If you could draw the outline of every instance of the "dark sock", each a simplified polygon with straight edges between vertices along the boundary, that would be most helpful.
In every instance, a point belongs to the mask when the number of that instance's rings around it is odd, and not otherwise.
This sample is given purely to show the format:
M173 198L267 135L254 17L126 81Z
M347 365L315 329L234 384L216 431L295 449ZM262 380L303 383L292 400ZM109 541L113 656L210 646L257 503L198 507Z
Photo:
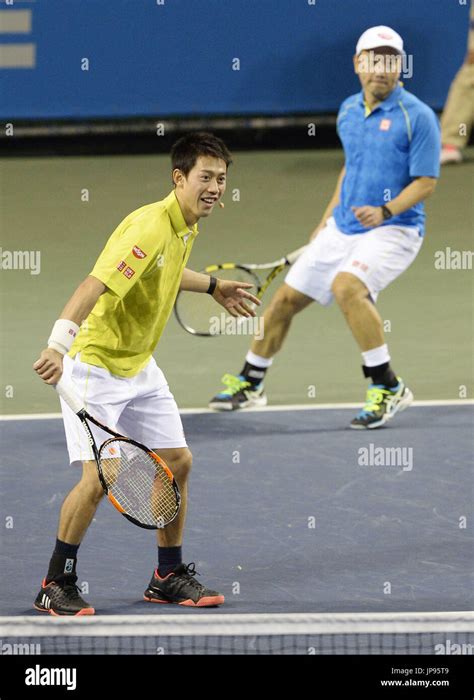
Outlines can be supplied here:
M241 374L252 386L256 386L262 382L265 376L265 374L268 368L264 368L258 367L246 361L242 370Z
M365 377L371 377L373 384L382 385L388 388L393 388L399 384L398 380L389 363L387 362L380 365L372 367L367 367L363 364L363 372Z
M182 562L182 546L168 547L164 547L158 546L158 571L160 576L163 577L167 576L170 572L177 568Z
M77 552L80 545L72 545L57 539L55 549L51 558L46 579L48 583L52 581L60 582L72 576L76 577L76 572Z

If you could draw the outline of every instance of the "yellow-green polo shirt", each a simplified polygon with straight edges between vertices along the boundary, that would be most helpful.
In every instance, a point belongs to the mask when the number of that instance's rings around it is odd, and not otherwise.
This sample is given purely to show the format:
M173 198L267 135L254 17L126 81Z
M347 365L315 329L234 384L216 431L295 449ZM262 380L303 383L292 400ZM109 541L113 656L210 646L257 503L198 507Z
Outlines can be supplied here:
M128 215L113 232L90 274L101 281L108 289L99 299L93 310L82 325L69 353L72 358L80 351L82 361L105 368L114 375L129 377L136 375L146 366L162 334L170 315L179 289L180 281L198 231L196 224L191 228L186 224L174 191L163 200L142 207Z

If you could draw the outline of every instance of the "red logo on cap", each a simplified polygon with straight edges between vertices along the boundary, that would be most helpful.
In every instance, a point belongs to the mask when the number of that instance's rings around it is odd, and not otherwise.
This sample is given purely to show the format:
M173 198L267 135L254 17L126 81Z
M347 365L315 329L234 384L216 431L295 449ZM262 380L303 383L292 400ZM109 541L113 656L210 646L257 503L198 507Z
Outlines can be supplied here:
M123 272L123 273L129 280L135 273L135 271L130 267L126 267L126 268Z
M378 36L381 38L389 40L394 38L393 35L386 33L379 32L377 35Z
M133 245L132 252L133 254L136 258L141 259L145 258L148 255L143 251L136 245L134 247Z

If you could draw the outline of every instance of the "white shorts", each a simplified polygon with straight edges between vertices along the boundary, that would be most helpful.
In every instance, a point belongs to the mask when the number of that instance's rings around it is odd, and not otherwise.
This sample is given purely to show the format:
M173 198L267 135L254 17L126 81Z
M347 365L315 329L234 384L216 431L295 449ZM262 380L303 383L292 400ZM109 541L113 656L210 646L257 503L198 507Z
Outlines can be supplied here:
M129 379L113 375L103 368L81 362L79 353L73 360L69 356L64 356L63 369L65 378L72 382L78 394L84 401L87 411L101 422L119 433L132 438L151 448L181 448L187 446L183 428L177 405L163 373L153 358L139 374ZM80 420L61 398L61 405L70 463L95 459ZM110 435L90 424L98 447Z
M421 247L423 239L419 234L417 227L388 226L378 227L363 234L349 235L342 233L337 227L332 216L325 226L291 268L286 277L285 281L288 285L324 305L329 305L333 301L332 284L338 272L349 272L364 282L374 302L379 293L408 268L415 258Z

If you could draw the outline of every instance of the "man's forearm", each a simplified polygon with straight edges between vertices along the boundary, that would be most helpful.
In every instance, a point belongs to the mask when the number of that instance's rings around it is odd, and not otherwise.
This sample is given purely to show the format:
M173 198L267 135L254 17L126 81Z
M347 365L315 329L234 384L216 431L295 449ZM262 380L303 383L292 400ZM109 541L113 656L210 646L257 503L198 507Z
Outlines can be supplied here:
M437 180L434 178L422 177L424 178L418 178L411 183L406 188L402 190L398 196L386 204L394 216L399 214L411 208L431 195L435 189Z
M209 288L210 282L210 276L206 274L193 271L187 268L184 268L180 285L180 290L185 291L190 291L206 293Z
M59 317L61 319L66 319L74 322L79 326L85 320L92 310L100 296L107 290L106 286L95 277L88 276L79 286L67 303Z

